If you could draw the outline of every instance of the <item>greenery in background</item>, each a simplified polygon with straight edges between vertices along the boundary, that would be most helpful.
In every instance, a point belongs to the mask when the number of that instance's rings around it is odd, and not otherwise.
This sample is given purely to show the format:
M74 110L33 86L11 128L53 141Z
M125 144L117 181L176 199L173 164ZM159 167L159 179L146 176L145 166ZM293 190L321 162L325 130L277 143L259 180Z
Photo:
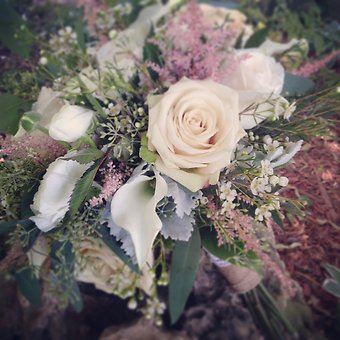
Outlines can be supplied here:
M268 30L269 36L275 40L280 41L288 41L294 38L306 38L310 44L311 51L317 56L335 49L339 48L340 40L340 24L332 20L326 19L322 17L322 10L314 0L295 1L285 0L240 0L241 5L241 9L247 16L253 25L259 29L265 26Z

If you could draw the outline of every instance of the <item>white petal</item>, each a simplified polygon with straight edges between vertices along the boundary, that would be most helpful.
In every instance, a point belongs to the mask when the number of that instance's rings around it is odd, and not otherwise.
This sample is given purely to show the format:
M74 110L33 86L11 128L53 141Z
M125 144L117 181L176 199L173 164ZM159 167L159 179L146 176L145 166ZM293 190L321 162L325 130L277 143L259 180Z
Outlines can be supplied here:
M29 218L36 224L38 228L45 232L49 231L59 223L65 215L69 208L69 201L76 184L85 172L93 163L81 164L73 160L68 160L58 159L50 164L40 184L38 191L35 196L31 208L35 216Z
M81 106L73 105L66 104L61 108L59 112L54 115L51 121L49 128L49 134L53 139L68 142L70 143L75 141L84 135L91 124L92 120L94 116L94 112Z
M210 185L214 185L218 182L220 171L218 171L212 174L203 174L191 172L187 172L183 170L174 168L170 168L166 166L162 160L159 157L156 161L156 166L159 171L164 174L170 177L193 192L196 192L201 189Z
M138 264L141 269L150 255L153 243L158 233L163 225L156 212L156 205L167 193L167 185L164 179L156 172L154 177L149 177L143 174L137 175L133 177L117 191L112 200L111 205L111 212L113 221L120 227L125 229L130 233L135 249ZM152 188L151 183L155 178L155 189Z

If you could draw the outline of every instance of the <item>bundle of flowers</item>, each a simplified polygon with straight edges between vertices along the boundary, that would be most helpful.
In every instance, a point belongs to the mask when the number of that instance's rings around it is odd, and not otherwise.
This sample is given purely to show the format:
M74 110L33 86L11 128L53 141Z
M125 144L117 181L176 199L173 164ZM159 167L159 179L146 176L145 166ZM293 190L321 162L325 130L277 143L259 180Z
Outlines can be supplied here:
M33 107L21 117L16 135L3 137L0 143L2 186L7 188L7 196L2 198L2 233L6 231L12 244L20 243L29 258L29 265L16 270L17 282L31 302L40 303L42 282L60 298L61 305L72 304L77 310L82 309L78 281L92 283L99 289L127 299L129 308L139 308L146 316L160 323L166 304L157 298L157 287L169 284L169 310L172 322L176 322L181 315L195 279L201 251L207 252L214 263L226 272L232 268L232 283L238 269L249 268L247 276L252 282L238 291L246 291L256 286L266 272L273 276L291 296L295 294L295 285L271 256L272 244L271 230L273 222L282 225L281 218L286 209L299 209L300 203L281 196L279 191L288 185L289 179L279 174L279 170L289 164L303 145L298 133L290 133L289 124L296 108L294 98L309 89L311 83L298 76L287 73L281 63L274 59L275 53L288 54L304 45L304 40L279 45L268 40L257 46L253 28L245 24L246 17L238 11L207 5L198 5L194 0L182 5L170 0L166 5L158 4L144 7L130 27L119 31L111 31L111 40L98 49L87 48L70 26L59 32L49 40L55 54L41 55L40 64L52 66L60 61L67 70L48 87L43 87ZM77 59L79 68L72 71L68 64ZM29 282L31 288L25 290L23 282Z

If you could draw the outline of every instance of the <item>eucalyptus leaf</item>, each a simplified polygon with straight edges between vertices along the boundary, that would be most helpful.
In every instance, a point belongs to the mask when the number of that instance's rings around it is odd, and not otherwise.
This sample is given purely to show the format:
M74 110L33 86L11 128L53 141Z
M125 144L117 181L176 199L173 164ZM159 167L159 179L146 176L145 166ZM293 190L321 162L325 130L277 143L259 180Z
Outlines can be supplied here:
M41 306L42 298L41 300L42 292L40 283L36 276L34 271L32 267L23 267L14 272L14 276L16 280L18 287L20 291L32 305L37 307Z
M291 73L286 72L285 74L283 90L282 91L282 95L285 96L301 96L307 93L311 90L312 90L315 85L313 81L307 78L291 74Z
M171 322L173 324L178 320L184 309L185 305L193 286L199 263L201 241L200 240L200 236L198 228L194 228L191 238L187 242L183 241L177 241L172 255L170 280L169 285L169 306Z
M0 94L0 131L14 135L17 131L19 126L19 122L22 115L20 111L23 104L22 100L20 98L8 93Z

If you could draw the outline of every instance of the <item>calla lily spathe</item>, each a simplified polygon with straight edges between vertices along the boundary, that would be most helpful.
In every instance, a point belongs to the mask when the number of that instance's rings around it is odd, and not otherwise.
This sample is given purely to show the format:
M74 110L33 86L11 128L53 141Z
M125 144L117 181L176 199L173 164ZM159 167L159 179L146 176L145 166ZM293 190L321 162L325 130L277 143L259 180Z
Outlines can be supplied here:
M135 252L139 268L143 268L152 250L152 246L155 239L162 227L162 223L156 212L157 203L165 197L168 191L168 187L166 182L155 169L155 177L148 177L144 172L138 173L131 177L129 181L116 192L111 203L111 214L113 222L130 233L135 248Z

